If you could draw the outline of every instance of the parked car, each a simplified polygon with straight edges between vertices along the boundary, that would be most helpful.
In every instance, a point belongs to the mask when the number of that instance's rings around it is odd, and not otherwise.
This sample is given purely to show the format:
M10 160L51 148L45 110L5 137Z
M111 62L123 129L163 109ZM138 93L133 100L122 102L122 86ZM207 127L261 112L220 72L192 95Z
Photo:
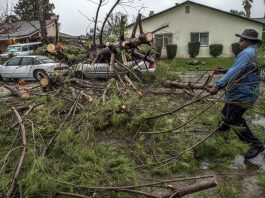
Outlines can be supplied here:
M30 80L39 79L41 75L48 75L48 76L53 74L56 72L61 72L62 74L66 74L69 68L67 65L59 63L54 62L53 60L45 56L17 56L10 59L2 65L0 65L0 78L7 79L19 79Z
M105 63L96 63L92 65L88 63L84 62L83 63L79 63L75 69L75 76L79 78L89 78L106 79L116 77L116 73L114 71L110 71L110 69L109 64ZM147 62L143 61L137 61L137 63L133 62L128 62L128 68L139 74L145 74L149 75L153 77L155 74L156 69L155 64L151 64ZM116 63L114 65L115 69L120 75L124 75L130 73L127 69L120 65Z
M3 54L0 54L0 57L4 58L8 58L11 55L15 56L18 55L28 55L33 54L34 50L35 50L39 47L43 45L41 42L34 42L30 43L26 43L20 44L9 45L6 50Z

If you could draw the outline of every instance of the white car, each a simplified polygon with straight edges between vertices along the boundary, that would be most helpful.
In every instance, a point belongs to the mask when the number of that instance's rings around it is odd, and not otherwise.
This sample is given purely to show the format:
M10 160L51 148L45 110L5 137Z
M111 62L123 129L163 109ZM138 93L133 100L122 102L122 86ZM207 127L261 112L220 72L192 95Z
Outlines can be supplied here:
M79 63L75 69L75 76L79 78L90 78L103 79L107 79L116 77L116 75L115 70L117 72L121 75L124 75L130 73L127 69L120 65L116 63L114 65L115 71L114 71L110 68L109 64L105 63L96 63L93 65L83 62L85 63ZM147 75L154 76L155 74L156 69L155 64L151 64L147 62L143 61L137 61L137 65L135 62L129 62L128 65L128 69L129 69L137 73L143 74L146 73Z
M48 76L53 74L56 72L60 73L65 74L67 73L69 68L68 65L63 64L54 62L53 60L45 56L17 56L10 59L2 65L0 65L0 79L19 79L30 80L39 79L41 75L48 75Z
M30 55L33 54L34 51L39 47L43 45L41 42L35 42L31 43L27 43L19 44L9 45L6 50L3 54L0 54L0 57L4 58L8 58L10 54L11 55L15 56L18 55L22 56L26 55Z

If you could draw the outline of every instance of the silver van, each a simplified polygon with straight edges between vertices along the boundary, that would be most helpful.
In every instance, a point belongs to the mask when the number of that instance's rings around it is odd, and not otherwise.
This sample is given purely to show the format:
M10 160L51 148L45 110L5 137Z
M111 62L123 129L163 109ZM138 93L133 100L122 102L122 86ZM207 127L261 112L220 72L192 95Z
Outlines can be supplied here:
M33 54L34 51L39 47L43 45L41 42L33 42L31 43L27 43L19 44L9 45L6 50L3 54L0 54L0 57L5 58L6 58L11 54L15 56L18 55L28 55Z

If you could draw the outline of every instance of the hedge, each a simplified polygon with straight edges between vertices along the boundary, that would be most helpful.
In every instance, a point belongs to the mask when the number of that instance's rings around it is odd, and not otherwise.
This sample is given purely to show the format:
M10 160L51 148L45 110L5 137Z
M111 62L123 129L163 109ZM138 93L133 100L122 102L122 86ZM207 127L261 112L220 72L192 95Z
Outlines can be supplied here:
M232 50L235 56L237 56L240 52L241 51L239 45L239 43L233 43L231 44Z
M155 53L156 57L156 58L160 58L161 56L162 47L158 46L156 46L156 55Z
M210 50L210 54L214 57L216 57L222 54L223 49L223 45L221 44L213 44L209 46Z
M168 59L174 59L176 55L177 51L177 45L173 44L172 45L168 45L166 46L167 54Z
M188 51L191 58L195 58L199 53L200 47L200 42L189 42L188 45Z

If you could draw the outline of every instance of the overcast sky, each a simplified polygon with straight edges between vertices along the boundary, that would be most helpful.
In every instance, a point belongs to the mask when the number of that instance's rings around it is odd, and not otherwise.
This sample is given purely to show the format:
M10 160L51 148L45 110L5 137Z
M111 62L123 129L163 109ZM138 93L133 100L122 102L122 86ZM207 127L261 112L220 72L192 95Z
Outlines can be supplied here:
M95 15L97 6L88 0L50 0L55 6L54 12L60 15L61 31L62 32L73 35L85 35L89 25L92 27L91 23L86 17L92 19ZM151 10L157 13L175 5L175 3L181 3L186 0L135 0L133 6L138 8L145 6L141 13L147 17ZM228 11L231 9L244 10L242 4L242 0L192 0L195 2L199 3L219 9L226 11ZM263 18L265 9L264 0L254 0L251 10L251 18ZM126 10L120 6L114 11L121 11L127 13L129 17L129 23L132 22L132 18L137 15L137 9L127 7ZM106 13L110 8L113 4L115 0L107 0L110 2L102 8L100 14L102 18L106 15ZM19 0L9 0L15 3ZM94 0L92 1L96 2L99 0Z

